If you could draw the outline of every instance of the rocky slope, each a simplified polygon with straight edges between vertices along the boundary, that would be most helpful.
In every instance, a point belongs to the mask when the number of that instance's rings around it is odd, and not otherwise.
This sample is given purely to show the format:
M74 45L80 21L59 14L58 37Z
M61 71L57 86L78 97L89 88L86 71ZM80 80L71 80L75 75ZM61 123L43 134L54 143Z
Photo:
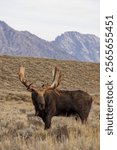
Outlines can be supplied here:
M18 31L12 28L4 22L2 21L0 21L0 55L20 56L31 57L49 58L54 59L55 59L76 60L88 62L99 62L100 50L100 42L99 38L94 35L88 34L82 34L78 32L72 32L74 31L66 32L58 37L57 36L55 40L50 42L42 39L31 33L27 31Z

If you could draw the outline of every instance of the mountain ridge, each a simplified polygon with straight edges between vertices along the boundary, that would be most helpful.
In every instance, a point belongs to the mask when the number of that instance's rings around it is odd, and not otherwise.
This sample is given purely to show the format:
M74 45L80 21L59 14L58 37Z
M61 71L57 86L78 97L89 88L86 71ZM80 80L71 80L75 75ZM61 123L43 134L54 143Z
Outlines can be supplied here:
M28 31L18 31L14 29L8 25L3 21L0 21L0 55L20 56L27 57L37 57L44 58L68 60L75 60L89 62L95 62L99 63L100 47L99 43L100 43L99 39L97 36L90 34L82 34L78 32L74 31L68 31L56 37L55 40L51 41L44 40L33 34Z

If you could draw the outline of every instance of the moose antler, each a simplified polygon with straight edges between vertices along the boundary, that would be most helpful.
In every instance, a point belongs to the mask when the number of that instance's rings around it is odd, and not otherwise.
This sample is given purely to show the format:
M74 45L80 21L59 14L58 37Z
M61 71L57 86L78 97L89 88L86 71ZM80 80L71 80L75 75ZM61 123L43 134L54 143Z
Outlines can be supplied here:
M51 90L57 90L55 89L59 86L61 79L61 72L60 71L56 66L53 72L53 78L54 76L52 84L49 86L45 86L45 85L42 87L44 91ZM23 85L28 89L26 90L33 91L34 91L38 93L38 89L35 87L31 85L34 83L28 84L26 79L25 76L25 67L21 65L19 69L19 79Z
M19 79L21 82L27 89L28 90L30 91L33 90L37 91L36 88L32 87L32 84L34 83L27 84L27 80L25 78L25 67L24 67L21 65L19 69Z
M61 79L61 72L60 71L56 66L53 72L53 78L54 76L52 84L48 87L47 86L46 90L50 90L53 89L53 90L57 88L59 86Z

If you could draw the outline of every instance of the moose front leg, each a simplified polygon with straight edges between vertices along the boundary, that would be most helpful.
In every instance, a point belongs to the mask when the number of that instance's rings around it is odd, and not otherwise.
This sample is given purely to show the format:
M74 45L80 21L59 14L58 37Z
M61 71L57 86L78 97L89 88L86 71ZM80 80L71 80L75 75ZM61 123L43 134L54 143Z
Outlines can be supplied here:
M51 126L51 121L52 117L50 116L46 116L44 120L45 126L44 130L45 128L45 130L50 128Z

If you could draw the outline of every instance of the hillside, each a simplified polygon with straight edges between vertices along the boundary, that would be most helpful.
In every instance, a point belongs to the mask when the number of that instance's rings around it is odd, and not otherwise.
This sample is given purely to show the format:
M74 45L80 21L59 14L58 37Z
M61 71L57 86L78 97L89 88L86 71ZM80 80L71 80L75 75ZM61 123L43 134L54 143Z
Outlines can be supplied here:
M72 31L66 32L55 38L55 40L51 41L47 41L27 31L18 31L14 29L1 20L0 23L0 55L18 56L27 57L31 57L48 58L62 60L74 60L88 62L98 62L99 64L100 54L100 40L97 36L89 34L82 34L78 32Z
M74 61L62 61L55 60L34 58L30 58L12 57L5 56L0 58L0 119L0 149L3 150L13 149L26 150L70 150L74 149L91 150L99 150L99 140L99 113L100 113L99 109L100 103L99 99L100 95L99 91L99 64ZM91 111L86 125L81 124L80 120L76 121L73 117L53 117L52 122L52 128L46 131L44 129L44 125L41 119L34 116L34 108L31 100L30 93L26 89L20 82L18 78L18 69L20 64L23 64L26 68L26 77L29 82L33 82L36 86L40 87L44 83L51 83L52 79L52 70L55 66L59 67L62 73L62 79L61 84L59 88L62 89L72 90L79 89L86 91L92 95L94 101L92 105Z
M62 81L60 87L60 88L65 89L73 90L74 89L82 89L89 92L93 94L94 93L96 92L99 93L99 64L81 62L69 61L61 61L46 59L30 58L10 57L0 57L0 71L1 69L0 76L0 89L6 89L14 91L15 90L22 90L22 85L19 81L18 76L18 69L20 64L23 64L26 68L26 75L29 81L32 82L38 86L40 86L45 83L51 83L52 79L52 71L56 65L57 66L60 68L60 69L62 73Z

